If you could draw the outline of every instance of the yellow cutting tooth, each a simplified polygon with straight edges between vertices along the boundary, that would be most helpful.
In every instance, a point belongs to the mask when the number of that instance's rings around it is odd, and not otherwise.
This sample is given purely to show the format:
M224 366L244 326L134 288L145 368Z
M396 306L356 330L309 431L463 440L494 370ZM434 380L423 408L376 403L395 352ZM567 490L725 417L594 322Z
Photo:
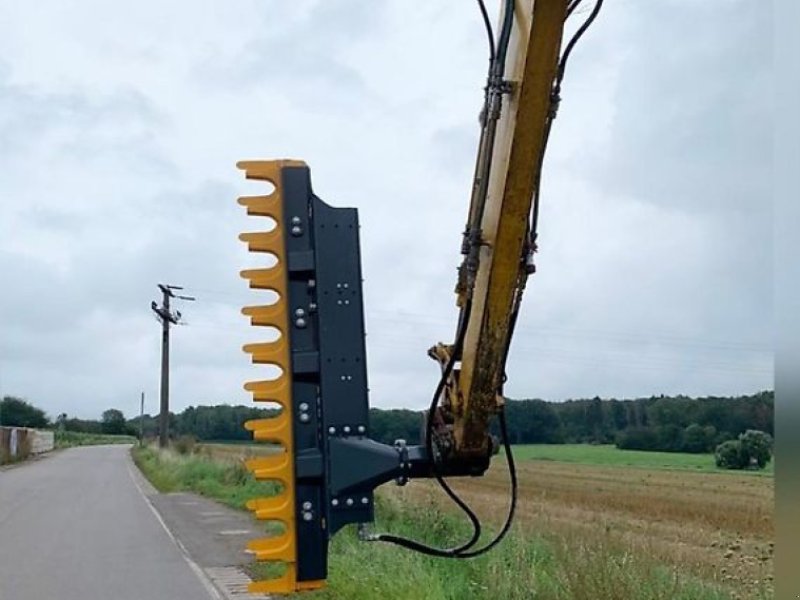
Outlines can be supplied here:
M276 222L280 223L279 219L281 214L280 195L276 190L267 195L245 196L241 196L237 198L237 202L242 206L246 207L248 215L255 216L270 217L276 220Z
M287 565L286 572L281 576L276 578L260 581L251 582L248 586L248 591L253 594L288 594L303 591L309 591L319 589L325 587L325 580L303 581L296 581L296 567L291 563Z
M268 231L258 232L250 232L239 234L239 240L248 244L248 250L252 252L259 252L270 253L276 256L280 262L283 251L283 238L280 226L276 226L275 228Z
M281 494L271 497L259 498L248 501L247 507L256 514L256 518L260 520L276 520L290 526L294 519L294 507L289 494Z
M253 381L245 383L244 389L252 393L254 401L259 402L273 402L281 405L284 410L288 410L289 406L289 397L290 389L289 382L291 378L285 373L276 379L272 380Z
M284 298L286 285L285 278L285 270L280 262L270 268L252 269L242 270L239 275L244 279L248 279L250 288L270 290L274 291Z
M279 443L285 447L291 444L291 423L288 411L285 410L276 416L262 419L250 420L244 423L245 428L250 431L254 432L254 440L262 442L274 442Z
M285 338L282 336L276 340L271 342L245 344L243 347L244 352L252 355L251 359L254 364L270 364L279 366L284 372L288 371L289 364L289 360L287 344Z
M295 559L295 548L293 527L289 527L284 533L274 537L257 539L248 542L247 548L253 552L258 560L264 560L293 562Z
M291 449L287 449L287 451L251 459L245 461L246 468L253 473L254 477L259 480L275 480L283 482L288 487L293 486L292 475Z
M248 179L267 180L278 187L281 170L286 167L307 167L305 161L290 159L281 159L279 160L254 160L250 161L246 160L237 162L237 168L244 170Z
M266 305L252 306L244 307L241 311L245 316L249 316L251 320L251 325L258 326L271 326L282 330L287 320L286 304L279 301L272 304Z

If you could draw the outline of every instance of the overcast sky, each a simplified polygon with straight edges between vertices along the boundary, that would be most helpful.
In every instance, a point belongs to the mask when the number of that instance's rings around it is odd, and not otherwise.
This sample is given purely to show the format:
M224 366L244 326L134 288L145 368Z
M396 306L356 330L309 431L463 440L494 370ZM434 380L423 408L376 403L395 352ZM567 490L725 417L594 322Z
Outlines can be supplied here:
M376 0L104 1L42 0L0 3L0 392L26 398L50 413L95 417L111 406L134 416L143 390L149 412L157 412L160 329L149 308L159 282L183 285L198 301L180 306L187 323L172 332L172 408L178 412L190 404L248 403L242 382L264 377L239 347L260 337L238 310L255 300L237 271L255 263L236 236L255 227L235 198L257 189L234 167L237 159L302 158L311 166L315 192L332 205L357 207L360 211L372 406L421 408L427 404L438 373L425 351L434 341L451 341L456 315L453 288L471 183L487 46L475 2ZM572 56L545 167L537 274L529 284L512 352L507 393L516 398L638 397L654 394L742 394L772 387L771 11L765 0L607 0L605 9Z

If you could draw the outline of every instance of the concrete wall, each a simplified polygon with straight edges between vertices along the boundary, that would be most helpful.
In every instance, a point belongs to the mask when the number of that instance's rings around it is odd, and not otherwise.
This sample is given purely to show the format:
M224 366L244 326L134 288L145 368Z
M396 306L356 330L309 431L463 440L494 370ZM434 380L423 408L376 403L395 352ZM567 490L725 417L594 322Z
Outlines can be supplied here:
M34 430L29 430L28 434L30 441L30 450L31 454L39 454L54 450L54 431Z
M15 427L0 427L0 464L21 460L33 454L40 454L54 449L54 433L50 431L41 431L27 428Z

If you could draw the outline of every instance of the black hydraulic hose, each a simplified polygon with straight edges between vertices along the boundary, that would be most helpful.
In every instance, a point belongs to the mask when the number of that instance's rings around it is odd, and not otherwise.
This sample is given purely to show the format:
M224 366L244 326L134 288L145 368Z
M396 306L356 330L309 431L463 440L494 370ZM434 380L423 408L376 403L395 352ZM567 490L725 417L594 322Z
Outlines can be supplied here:
M568 59L576 44L592 24L598 15L603 4L603 0L596 0L596 4L588 17L575 34L567 45L559 64L556 85L560 90L560 84L563 79Z
M495 45L493 29L490 20L485 4L484 0L477 0L486 32L489 46L489 61L490 65L494 64L495 58Z
M510 529L515 513L518 496L518 483L515 464L508 435L506 418L503 409L499 414L500 427L511 484L511 498L508 512L504 523L501 529L492 540L485 545L475 550L458 552L434 548L413 540L389 534L380 534L369 539L390 543L431 556L446 558L468 559L477 557L492 549L501 542Z
M566 17L569 18L576 8L581 4L582 0L572 0L569 4L567 8Z
M506 0L505 5L503 23L501 29L496 55L495 68L501 78L505 69L505 62L511 34L514 17L514 8L515 4L514 0Z

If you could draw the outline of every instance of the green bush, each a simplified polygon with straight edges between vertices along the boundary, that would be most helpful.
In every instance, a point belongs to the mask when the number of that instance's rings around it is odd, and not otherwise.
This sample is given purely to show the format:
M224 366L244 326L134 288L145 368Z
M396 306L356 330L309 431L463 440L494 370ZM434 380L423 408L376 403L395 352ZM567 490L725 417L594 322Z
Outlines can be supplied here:
M728 469L743 469L748 466L749 461L742 449L741 443L737 440L728 440L719 445L715 451L715 460L717 467Z
M748 430L739 436L739 440L742 446L742 450L746 455L748 459L748 465L752 462L762 470L772 458L772 439L770 435L762 431L754 430Z
M763 469L772 458L772 437L763 431L749 430L739 436L739 440L729 440L717 446L715 453L717 467L729 469L745 469L753 467Z

